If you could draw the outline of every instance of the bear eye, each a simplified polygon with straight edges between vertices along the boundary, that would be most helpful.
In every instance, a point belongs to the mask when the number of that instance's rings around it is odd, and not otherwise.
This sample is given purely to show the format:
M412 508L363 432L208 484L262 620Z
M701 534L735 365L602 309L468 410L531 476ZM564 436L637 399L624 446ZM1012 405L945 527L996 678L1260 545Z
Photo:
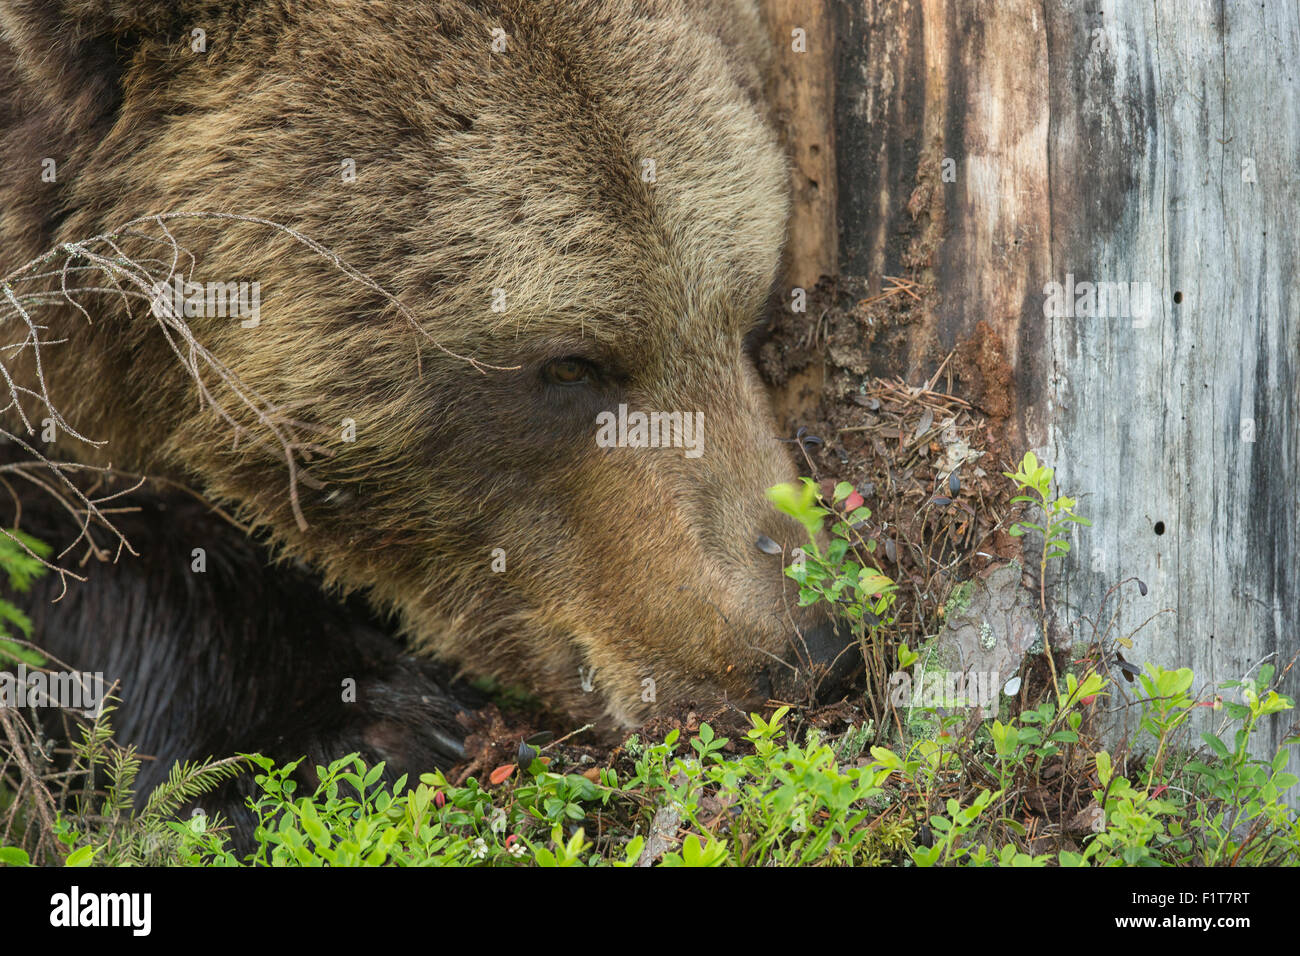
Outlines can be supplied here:
M594 377L594 370L591 364L585 360L577 357L565 357L548 362L543 368L543 378L550 384L569 386L587 384L591 382Z

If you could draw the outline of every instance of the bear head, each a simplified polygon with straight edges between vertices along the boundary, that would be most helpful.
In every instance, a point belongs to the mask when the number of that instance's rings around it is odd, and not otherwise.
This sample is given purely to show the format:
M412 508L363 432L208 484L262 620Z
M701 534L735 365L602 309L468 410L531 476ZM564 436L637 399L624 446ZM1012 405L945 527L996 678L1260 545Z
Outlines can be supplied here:
M49 247L111 233L111 249L178 292L171 304L188 332L163 322L146 296L89 291L44 315L50 341L39 377L65 420L92 440L81 459L182 481L223 503L289 556L397 614L412 643L467 670L528 688L556 707L607 726L632 726L666 705L720 696L751 705L831 660L852 657L817 612L799 606L783 567L804 532L765 500L766 488L796 477L789 446L778 441L767 400L744 345L775 289L788 209L786 165L760 99L758 20L748 4L723 0L520 0L152 2L3 0L0 4L0 126L7 134L0 228L6 274ZM184 313L189 284L256 283L256 320ZM30 347L10 363L29 378L38 374ZM54 182L39 178L45 157L58 163Z

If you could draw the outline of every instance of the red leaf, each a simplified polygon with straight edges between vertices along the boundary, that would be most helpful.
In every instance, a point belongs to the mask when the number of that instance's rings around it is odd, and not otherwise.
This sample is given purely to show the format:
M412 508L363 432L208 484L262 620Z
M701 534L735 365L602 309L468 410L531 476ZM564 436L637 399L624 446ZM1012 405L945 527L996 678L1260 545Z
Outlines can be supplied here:
M864 498L856 491L852 491L845 500L844 505L846 513L851 514L858 508L864 504Z
M491 784L498 785L506 781L513 773L517 768L514 763L499 766L499 767L493 770L489 778Z

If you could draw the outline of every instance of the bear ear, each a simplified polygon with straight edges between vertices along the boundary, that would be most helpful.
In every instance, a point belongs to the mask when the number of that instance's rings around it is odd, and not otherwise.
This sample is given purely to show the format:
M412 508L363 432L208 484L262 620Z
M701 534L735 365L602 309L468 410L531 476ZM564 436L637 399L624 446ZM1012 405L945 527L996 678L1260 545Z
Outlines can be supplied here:
M29 92L55 108L66 111L65 121L70 125L90 122L111 108L117 99L117 88L122 66L137 41L145 36L167 36L196 8L214 9L220 4L203 0L0 0L0 78L7 59L16 67L16 78Z

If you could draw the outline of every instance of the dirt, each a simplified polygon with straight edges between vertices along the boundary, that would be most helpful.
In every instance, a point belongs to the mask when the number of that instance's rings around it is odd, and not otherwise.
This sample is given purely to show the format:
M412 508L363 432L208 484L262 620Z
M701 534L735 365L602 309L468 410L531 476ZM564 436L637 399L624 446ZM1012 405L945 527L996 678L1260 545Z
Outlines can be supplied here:
M872 512L867 528L881 569L901 584L897 629L912 648L941 627L944 601L953 586L988 567L1020 556L1020 542L1006 533L1012 487L1001 473L1012 468L1004 431L1014 410L1011 374L1002 345L991 327L981 321L974 335L936 362L928 378L905 382L891 370L908 351L910 331L928 291L923 284L897 278L883 281L885 292L862 296L868 284L860 281L825 281L814 290L807 314L783 314L773 322L771 336L759 353L760 372L777 388L794 380L812 363L826 362L822 391L781 423L790 437L802 436L804 471L820 481L826 495L837 481L850 481Z

